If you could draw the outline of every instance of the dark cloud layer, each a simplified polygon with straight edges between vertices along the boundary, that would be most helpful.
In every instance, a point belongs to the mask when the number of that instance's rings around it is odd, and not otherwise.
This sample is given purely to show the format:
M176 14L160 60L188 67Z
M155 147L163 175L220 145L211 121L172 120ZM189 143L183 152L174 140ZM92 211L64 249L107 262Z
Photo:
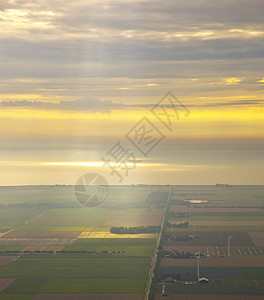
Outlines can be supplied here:
M131 0L103 1L99 0L79 1L46 0L20 1L3 0L0 4L0 33L2 37L0 41L0 78L6 80L0 87L3 94L44 94L51 99L56 89L56 96L65 97L66 93L73 99L89 94L99 98L114 97L121 91L123 97L126 86L108 86L103 78L123 78L127 79L142 78L152 79L173 78L208 78L217 77L220 82L222 77L234 76L263 78L264 23L263 18L264 4L263 0L230 0L221 1L199 0L187 1ZM69 84L64 78L100 78L99 87L90 83ZM16 86L12 80L18 78L42 78L44 82L33 84L31 92L29 84L20 82ZM253 83L249 88L249 81L241 81L247 91L261 90L261 85ZM134 88L130 90L131 97L136 93L144 95L144 91ZM224 87L207 85L206 91L213 89L216 92ZM61 82L54 84L54 79L59 78ZM149 87L148 94L152 93ZM168 89L165 84L164 89Z
M73 110L98 109L111 109L134 108L146 107L145 108L153 107L156 103L148 104L136 104L114 103L109 100L102 100L95 98L89 97L91 98L83 98L72 101L60 101L59 103L55 103L40 101L30 101L26 100L18 101L0 101L0 106L7 107L35 107L47 109L69 109ZM196 107L229 106L235 106L262 105L264 102L264 100L240 100L236 101L209 103L204 104L199 103L193 104L187 104L184 106L191 107Z

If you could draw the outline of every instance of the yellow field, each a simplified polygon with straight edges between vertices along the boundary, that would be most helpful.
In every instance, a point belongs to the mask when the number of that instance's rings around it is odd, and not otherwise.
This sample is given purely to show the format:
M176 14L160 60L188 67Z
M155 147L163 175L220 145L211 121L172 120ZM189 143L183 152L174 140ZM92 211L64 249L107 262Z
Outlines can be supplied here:
M6 234L14 230L12 229L8 231L3 233L0 233L0 237L1 237Z
M156 238L157 236L157 234L113 234L108 231L94 231L90 232L83 232L76 238Z

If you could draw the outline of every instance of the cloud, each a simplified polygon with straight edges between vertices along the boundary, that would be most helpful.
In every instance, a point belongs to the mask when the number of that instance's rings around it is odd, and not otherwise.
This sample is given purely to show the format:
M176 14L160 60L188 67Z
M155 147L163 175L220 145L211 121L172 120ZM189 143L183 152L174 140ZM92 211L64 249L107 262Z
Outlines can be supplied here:
M228 77L230 78L225 78L222 80L224 84L229 85L237 85L243 80L236 77Z
M201 0L191 1L179 0L175 1L143 0L112 1L102 0L76 1L48 0L11 1L3 0L0 4L0 31L1 39L0 43L1 79L0 87L2 100L17 100L7 94L38 95L48 101L69 100L91 94L103 99L111 99L113 103L124 102L132 103L136 99L162 95L170 89L175 89L180 96L187 94L199 96L213 91L217 93L231 87L223 84L211 86L203 84L202 78L216 78L219 83L222 78L242 78L254 75L261 79L263 75L263 65L264 31L263 10L264 4L262 0L232 0L217 1ZM151 81L137 83L135 79L173 79L188 78L200 78L196 85L181 85L182 81L157 82L159 86L148 85ZM232 92L238 86L244 89L244 94L249 90L255 91L262 88L260 82L249 87L244 80L238 85L232 84ZM42 78L42 82L23 83L13 84L17 78ZM92 107L94 104L80 103L67 101L67 106ZM22 103L6 103L6 105L22 106ZM94 103L99 107L110 105L106 103ZM44 104L23 103L24 105L35 106ZM66 104L61 103L60 107L65 107ZM110 78L118 80L111 82Z
M5 1L0 12L0 17L2 24L0 31L3 41L0 51L4 57L12 59L20 59L56 62L79 63L85 61L124 61L147 60L151 61L213 59L252 57L262 57L264 43L263 16L263 1L255 0L249 2L244 0L214 2L207 0L200 0L187 2L182 0L162 2L158 1L136 1L78 1L65 3L60 0L49 2L42 0L28 1L22 4L18 1ZM4 28L9 28L8 32Z

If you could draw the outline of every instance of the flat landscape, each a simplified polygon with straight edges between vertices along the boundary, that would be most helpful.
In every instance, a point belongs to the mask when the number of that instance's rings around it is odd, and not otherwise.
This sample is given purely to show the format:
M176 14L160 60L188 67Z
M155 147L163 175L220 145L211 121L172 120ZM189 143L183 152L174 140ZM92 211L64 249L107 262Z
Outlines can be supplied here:
M115 234L110 232L111 227L127 227L156 226L160 225L164 212L164 208L147 208L140 205L152 191L167 191L169 187L112 187L105 206L94 208L87 208L80 205L74 197L73 187L67 186L31 186L29 187L20 187L0 188L1 199L0 204L0 299L55 299L127 299L136 300L143 299L150 266L157 238L157 233L127 234Z
M174 186L167 203L170 187L166 186L113 186L108 199L102 207L88 208L82 206L75 200L72 186L30 186L26 187L0 187L0 299L60 299L64 300L85 299L103 300L114 299L143 300L149 290L148 299L161 299L163 285L168 299L261 299L264 292L264 232L263 228L264 216L264 187L226 187L206 186L202 187L190 186ZM165 222L162 234L162 249L157 253L157 245L160 232L116 233L111 232L111 228L144 228L160 226ZM200 277L208 278L208 284L197 284L197 254L200 254L199 263ZM153 273L155 280L150 281L154 258L158 257Z
M169 212L167 214L167 227L164 235L163 248L158 273L159 280L156 286L156 292L155 299L162 299L162 293L166 293L168 299L263 299L264 289L264 246L263 242L264 236L263 228L264 214L264 186L235 186L221 185L210 188L210 195L204 186L197 189L190 187L190 194L186 187L174 187L174 193L170 200ZM198 268L199 270L199 278L206 278L203 284L198 282Z

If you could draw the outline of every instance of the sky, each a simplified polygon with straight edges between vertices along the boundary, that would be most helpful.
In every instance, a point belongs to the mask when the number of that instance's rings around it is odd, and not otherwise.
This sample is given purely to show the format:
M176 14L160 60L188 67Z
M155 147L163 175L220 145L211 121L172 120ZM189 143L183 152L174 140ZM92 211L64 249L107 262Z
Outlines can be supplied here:
M194 0L186 1L124 0L120 1L92 0L63 1L59 0L0 0L0 185L61 184L75 184L80 176L86 173L98 173L103 175L110 184L195 184L200 185L221 183L238 184L263 184L264 174L264 92L264 2L260 0L233 0L225 1Z

